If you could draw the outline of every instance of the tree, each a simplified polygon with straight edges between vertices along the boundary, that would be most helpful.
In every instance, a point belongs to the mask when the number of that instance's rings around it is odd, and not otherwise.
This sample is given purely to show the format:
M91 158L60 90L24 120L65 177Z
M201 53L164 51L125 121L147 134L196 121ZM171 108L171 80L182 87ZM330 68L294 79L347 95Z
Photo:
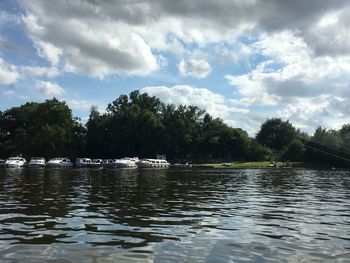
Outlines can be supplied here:
M127 95L121 95L108 105L106 113L101 114L94 105L91 109L89 119L84 128L79 119L73 117L71 109L63 102L54 99L39 103L32 102L0 112L0 157L6 157L21 153L26 157L37 155L47 157L67 155L73 158L79 156L85 156L105 158L113 158L133 155L141 157L151 157L159 153L166 153L169 159L191 159L195 161L232 160L242 160L246 159L258 161L269 159L281 155L283 159L296 160L302 160L304 155L303 148L303 143L323 145L320 149L333 149L331 153L344 155L350 144L350 124L346 124L338 131L318 128L312 138L296 129L287 121L276 118L266 120L262 125L255 139L251 139L244 130L228 126L222 119L214 118L203 110L194 105L166 105L157 98L136 90ZM312 152L312 146L307 153L316 160L321 158Z
M87 149L90 156L97 152L100 156L123 156L128 155L153 156L157 153L166 153L169 159L210 159L214 158L225 159L242 159L247 156L249 141L247 133L240 129L231 128L220 119L215 119L196 106L176 105L165 105L159 99L137 91L132 91L129 96L121 95L108 105L106 114L101 115L92 108L87 127Z
M209 153L211 156L222 159L232 160L243 159L247 156L249 144L249 139L247 133L241 129L234 128L230 127L226 124L219 118L213 119L208 113L203 120L203 141L204 145L203 150L205 153Z
M350 124L346 124L342 126L342 127L339 131L340 136L342 141L341 150L343 151L350 152Z
M87 132L86 137L86 152L87 156L94 158L102 158L107 157L105 152L106 146L107 148L106 141L106 133L105 126L106 116L101 116L96 106L92 106L90 110L90 115L86 125Z
M262 125L256 137L257 141L263 145L279 151L290 144L296 136L296 130L293 126L289 121L283 121L279 118L274 118L266 120Z
M342 142L341 133L335 130L328 130L324 128L320 127L318 127L315 131L314 135L312 136L311 141L318 144L329 148L335 150L339 148L342 144Z
M248 153L248 159L252 161L264 161L274 159L273 153L272 153L271 149L262 145L255 140L257 139L252 139L249 144Z
M78 145L74 145L80 135L84 132L83 128L77 119L73 118L71 111L65 102L61 102L54 98L41 103L27 103L18 107L14 107L4 112L0 123L2 133L6 135L2 143L11 142L13 148L6 154L11 155L23 154L25 157L38 156L51 157L60 155L76 154ZM83 149L79 146L81 150Z
M302 161L304 157L304 144L298 139L294 139L286 148L282 155L282 158L285 162L286 160L295 161Z
M4 116L3 112L0 111L0 158L5 158L12 154L13 151L14 153L14 146L11 142L11 141L10 137L6 128Z
M167 153L171 158L175 158L184 159L188 157L192 158L198 155L198 146L201 140L201 129L200 124L204 111L195 106L185 106L181 105L177 107L173 105L167 105L164 109L162 119L161 119L165 129L164 131L163 142L164 148Z
M154 156L159 152L163 151L164 126L161 120L165 106L157 97L151 97L146 93L141 94L137 90L130 93L129 97L126 95L120 95L118 98L108 105L106 114L100 115L95 109L91 109L90 119L87 123L88 132L87 139L88 152L93 155L98 154L105 157L134 155L143 156Z

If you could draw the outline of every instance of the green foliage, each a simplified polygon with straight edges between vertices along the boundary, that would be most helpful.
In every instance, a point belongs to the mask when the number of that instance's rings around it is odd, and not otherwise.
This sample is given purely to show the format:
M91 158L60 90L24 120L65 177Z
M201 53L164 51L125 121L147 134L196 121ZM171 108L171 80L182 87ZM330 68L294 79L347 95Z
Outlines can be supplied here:
M295 129L292 124L287 121L283 121L279 118L273 118L269 119L262 124L260 130L257 135L256 138L258 142L272 149L281 150L285 147L292 141L293 141L297 134Z
M302 143L306 143L306 142L310 141L311 138L310 135L304 132L301 132L298 128L296 131L296 138L300 140Z
M218 118L213 118L207 113L196 106L172 105L166 105L157 98L135 90L128 95L121 95L108 105L106 113L100 114L96 107L92 106L89 118L84 128L78 119L73 117L71 111L65 102L61 102L56 99L48 100L42 103L27 103L19 107L15 107L0 113L0 155L6 157L11 155L22 154L27 158L34 155L43 156L47 158L57 156L69 156L73 158L80 156L107 158L126 156L153 157L158 153L166 153L169 159L184 159L196 161L225 160L229 161L240 160L265 160L271 158L272 152L269 148L248 137L247 133L241 129L230 127ZM282 132L284 123L280 124Z
M8 110L3 113L0 120L0 135L1 139L0 144L5 146L1 149L2 155L13 155L22 154L26 157L35 156L40 156L49 157L67 154L73 155L78 154L77 149L72 146L79 144L80 150L83 151L83 138L85 135L85 129L78 121L72 117L71 111L65 102L61 102L55 99L47 100L43 103L27 103L19 107L15 107Z
M249 146L248 155L248 159L252 161L264 161L273 159L273 153L271 149L260 144L254 139L250 142Z
M205 113L196 106L182 106L176 107L173 105L167 105L162 115L162 122L164 126L164 134L162 142L165 151L166 151L170 158L176 158L185 159L200 155L198 146L199 147L202 142L203 138L201 128L201 123L202 115Z
M108 105L106 114L100 115L95 108L91 110L90 118L87 124L87 151L90 156L96 155L104 157L115 156L136 155L140 157L153 156L157 153L166 153L169 159L190 159L194 160L221 159L243 159L247 156L249 141L248 135L240 129L235 129L228 126L219 119L214 119L196 106L185 106L165 105L158 98L149 96L146 92L142 94L138 91L132 91L129 96L123 95Z
M339 134L342 141L341 149L344 151L350 151L350 124L344 124L340 130L339 129Z
M308 161L313 161L320 162L334 166L349 166L350 164L346 160L350 159L349 145L350 137L349 129L350 125L346 124L339 130L327 129L320 127L316 129L314 134L311 139L310 143L307 144L308 149L305 155Z
M315 132L312 138L311 137L311 141L316 143L320 145L328 147L332 149L339 149L342 144L342 140L341 133L335 130L328 130L324 128L320 127L318 127L315 131Z
M258 161L277 159L295 161L302 161L307 156L311 161L320 160L320 155L310 149L306 154L303 145L311 143L334 150L331 152L345 156L350 146L350 124L346 124L339 130L329 130L319 127L311 138L308 134L295 129L289 121L283 121L278 118L268 119L262 125L255 139L249 138L246 132L241 129L230 127L218 118L214 118L203 110L195 106L176 105L166 105L157 98L135 90L128 95L121 95L107 106L106 113L102 114L93 106L88 120L85 127L81 124L79 119L73 117L71 111L65 102L54 99L39 103L32 102L0 112L0 157L5 158L12 155L22 154L28 158L36 155L48 158L56 156L69 156L73 158L80 156L85 156L105 158L114 158L126 156L153 157L157 154L167 154L168 159L185 159L197 162L218 160L223 161L239 161L243 160Z
M304 157L304 144L298 139L294 139L286 148L284 152L282 154L282 160L285 161L289 160L290 161L302 161Z
M156 97L151 97L146 94L140 94L139 91L133 91L130 96L122 95L110 104L108 105L106 114L100 116L95 107L91 109L90 117L87 123L87 151L92 157L102 156L100 157L127 156L133 155L142 156L154 155L158 152L163 152L161 141L165 129L161 120L161 110L165 107Z
M11 141L10 137L8 136L6 126L4 120L4 116L3 112L0 111L0 158L5 158L10 155L14 150L14 146Z

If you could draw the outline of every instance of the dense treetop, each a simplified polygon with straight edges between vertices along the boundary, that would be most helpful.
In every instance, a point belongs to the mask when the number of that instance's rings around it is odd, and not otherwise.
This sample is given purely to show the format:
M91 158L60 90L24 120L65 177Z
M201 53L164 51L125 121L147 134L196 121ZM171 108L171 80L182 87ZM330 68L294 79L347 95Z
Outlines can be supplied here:
M155 97L135 90L128 95L122 95L108 105L106 113L102 114L92 105L89 119L84 127L78 119L72 116L72 112L65 102L55 99L47 100L42 103L32 102L0 112L0 157L4 158L20 154L27 158L34 156L42 156L46 158L61 156L68 156L72 158L84 156L106 158L117 158L125 156L153 157L157 154L166 154L168 160L190 160L198 162L248 160L255 161L276 159L301 161L315 157L315 153L306 149L305 144L311 143L337 151L347 152L350 145L350 124L344 125L339 131L326 129L319 127L311 138L306 134L299 131L288 121L284 121L279 118L268 119L262 125L255 138L250 138L244 130L231 127L218 118L214 118L204 111L196 106L192 106L165 104Z

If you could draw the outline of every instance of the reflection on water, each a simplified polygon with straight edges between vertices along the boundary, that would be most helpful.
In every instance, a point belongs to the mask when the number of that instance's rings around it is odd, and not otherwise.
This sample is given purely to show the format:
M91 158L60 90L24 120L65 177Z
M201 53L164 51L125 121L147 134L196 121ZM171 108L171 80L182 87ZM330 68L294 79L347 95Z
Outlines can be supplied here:
M190 171L160 170L118 170L0 169L0 262L189 262L243 262L247 261L266 262L307 262L311 261L342 262L350 259L350 172L345 170L333 171L301 170L198 170Z

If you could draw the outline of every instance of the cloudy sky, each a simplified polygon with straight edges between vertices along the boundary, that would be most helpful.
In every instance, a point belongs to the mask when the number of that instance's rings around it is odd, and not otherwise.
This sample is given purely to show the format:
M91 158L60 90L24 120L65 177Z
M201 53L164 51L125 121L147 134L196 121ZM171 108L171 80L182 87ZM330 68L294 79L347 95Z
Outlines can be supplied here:
M350 1L344 0L179 0L63 0L56 1L37 0L1 0L0 5L0 111L30 101L41 101L54 97L67 101L76 116L86 120L91 105L96 105L102 112L107 105L121 94L127 94L136 89L159 97L166 103L199 105L214 116L221 118L234 127L240 127L254 135L263 121L271 117L280 117L291 122L301 130L312 133L316 127L339 128L342 124L350 122L350 6Z

